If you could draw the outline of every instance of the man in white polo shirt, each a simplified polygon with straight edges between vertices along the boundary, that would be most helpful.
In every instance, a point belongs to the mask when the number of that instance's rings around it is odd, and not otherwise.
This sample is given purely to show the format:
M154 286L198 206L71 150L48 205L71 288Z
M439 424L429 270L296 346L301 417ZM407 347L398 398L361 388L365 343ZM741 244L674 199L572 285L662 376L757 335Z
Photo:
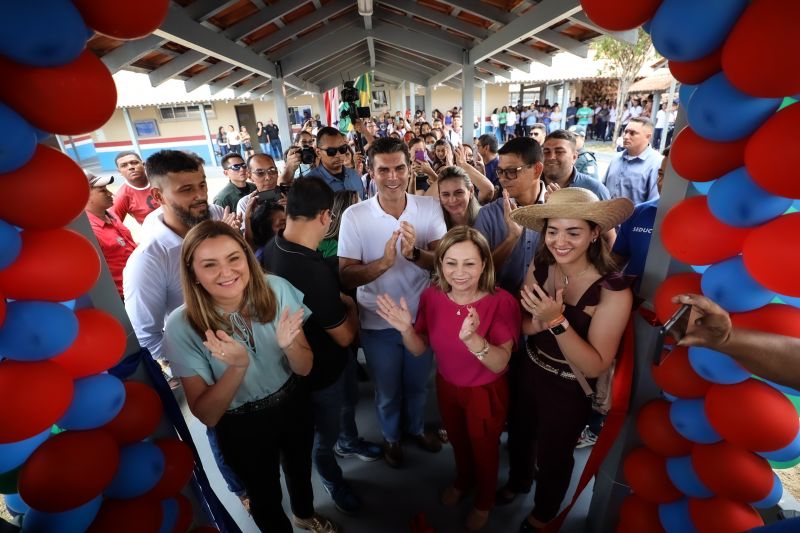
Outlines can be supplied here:
M434 263L434 251L446 229L440 205L434 198L405 194L409 178L410 155L405 144L398 139L389 137L375 140L370 147L371 175L377 187L377 195L346 210L342 217L338 246L341 283L346 288L358 287L358 303L360 310L361 342L376 389L377 412L385 441L385 459L392 467L399 467L404 462L400 440L404 428L424 449L433 452L439 451L441 445L434 435L424 431L424 410L427 394L427 381L432 362L431 352L416 357L404 348L401 335L377 314L377 294L388 294L396 301L404 298L415 318L420 295L429 284L430 271ZM407 427L400 427L404 415Z

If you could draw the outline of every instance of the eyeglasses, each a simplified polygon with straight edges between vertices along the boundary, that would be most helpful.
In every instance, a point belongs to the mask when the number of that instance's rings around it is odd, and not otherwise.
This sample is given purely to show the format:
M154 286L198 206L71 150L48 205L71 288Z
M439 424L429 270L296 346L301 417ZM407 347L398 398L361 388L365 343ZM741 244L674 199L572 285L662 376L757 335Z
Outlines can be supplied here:
M252 173L253 174L257 176L262 177L268 174L272 175L276 175L280 173L276 167L269 167L271 168L263 169L259 168L251 171Z
M334 157L337 153L342 155L348 153L350 149L348 144L344 144L336 148L332 147L328 147L324 148L320 147L319 149L325 153L329 157Z
M233 170L238 171L242 170L246 168L246 163L236 163L238 164L233 164L223 170Z
M523 169L528 168L534 166L531 164L527 164L519 167L505 169L498 167L495 170L497 177L501 179L505 178L511 180L515 180L518 176L518 172Z

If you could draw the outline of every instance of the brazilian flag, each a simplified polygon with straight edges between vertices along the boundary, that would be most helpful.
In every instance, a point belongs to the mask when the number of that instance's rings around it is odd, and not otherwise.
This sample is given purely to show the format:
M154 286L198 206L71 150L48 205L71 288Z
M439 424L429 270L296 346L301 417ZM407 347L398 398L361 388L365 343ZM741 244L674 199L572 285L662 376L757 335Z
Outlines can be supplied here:
M374 82L372 74L368 72L356 79L355 87L359 92L360 102L360 106L365 107L371 107L371 103L372 97L371 92L371 88Z

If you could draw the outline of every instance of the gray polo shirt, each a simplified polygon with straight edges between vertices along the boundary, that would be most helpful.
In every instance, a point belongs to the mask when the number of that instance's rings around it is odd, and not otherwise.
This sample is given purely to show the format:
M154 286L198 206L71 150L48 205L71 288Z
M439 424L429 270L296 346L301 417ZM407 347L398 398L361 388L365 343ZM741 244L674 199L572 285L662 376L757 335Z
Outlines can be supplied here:
M657 187L658 173L663 157L655 150L648 146L639 156L630 156L626 149L612 160L606 174L605 185L613 198L625 197L629 199L636 205L648 201L659 198L659 193Z

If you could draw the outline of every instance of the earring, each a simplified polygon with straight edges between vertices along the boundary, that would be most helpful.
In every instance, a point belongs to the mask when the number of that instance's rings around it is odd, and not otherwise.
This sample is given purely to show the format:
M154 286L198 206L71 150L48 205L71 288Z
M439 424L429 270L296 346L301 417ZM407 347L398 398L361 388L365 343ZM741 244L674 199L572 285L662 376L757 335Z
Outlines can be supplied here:
M597 241L597 238L593 238L591 242L594 243Z

